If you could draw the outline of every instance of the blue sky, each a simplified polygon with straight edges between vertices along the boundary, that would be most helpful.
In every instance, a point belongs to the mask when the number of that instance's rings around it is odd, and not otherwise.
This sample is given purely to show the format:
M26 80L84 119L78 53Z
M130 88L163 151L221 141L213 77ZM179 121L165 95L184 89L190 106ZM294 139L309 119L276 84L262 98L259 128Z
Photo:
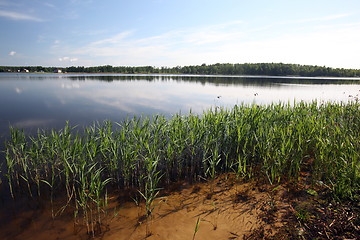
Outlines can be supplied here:
M117 66L177 66L222 63L243 63L276 62L306 64L360 69L360 0L352 0L216 0L96 0L0 0L0 65L86 66L110 65Z

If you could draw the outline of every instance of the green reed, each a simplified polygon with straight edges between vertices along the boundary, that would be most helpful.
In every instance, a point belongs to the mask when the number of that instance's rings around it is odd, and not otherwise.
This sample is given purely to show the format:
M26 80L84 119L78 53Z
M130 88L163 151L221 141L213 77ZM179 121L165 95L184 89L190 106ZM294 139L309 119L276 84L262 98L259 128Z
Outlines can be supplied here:
M65 192L67 197L67 202L57 213L68 207L73 208L76 218L82 216L89 232L94 231L92 224L101 220L101 213L106 207L106 193L108 187L121 189L136 188L147 205L147 214L151 214L153 202L162 186L179 180L196 181L207 177L212 179L224 172L234 172L240 177L246 178L261 177L267 179L271 184L290 179L296 181L304 164L311 164L312 180L324 182L338 197L353 197L359 194L360 178L360 114L358 102L336 103L301 102L290 104L279 103L264 106L252 105L237 105L230 109L216 108L208 110L201 115L190 114L186 115L177 114L168 120L164 116L136 117L115 124L109 121L94 124L83 129L72 127L67 123L64 128L58 131L40 131L34 136L26 136L22 130L10 127L10 138L5 142L6 169L5 173L10 193L14 197L25 193L31 197L50 196L51 200Z

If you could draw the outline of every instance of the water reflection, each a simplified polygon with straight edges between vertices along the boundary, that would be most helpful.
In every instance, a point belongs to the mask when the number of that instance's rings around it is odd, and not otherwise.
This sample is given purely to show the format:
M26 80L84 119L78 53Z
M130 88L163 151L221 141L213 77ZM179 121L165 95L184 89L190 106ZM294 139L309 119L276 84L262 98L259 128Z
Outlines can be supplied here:
M8 126L12 125L23 128L27 131L34 131L38 128L59 128L64 126L65 121L69 120L72 125L86 125L96 121L101 121L108 119L115 121L121 121L134 115L145 115L162 114L168 117L177 113L187 114L190 110L194 113L200 113L209 108L216 106L231 107L236 104L267 104L274 102L313 101L346 101L353 100L358 96L360 88L359 79L343 79L307 78L303 79L295 78L263 77L195 76L143 75L103 74L0 74L0 136L8 133Z
M94 74L90 75L71 75L67 76L70 80L80 81L91 80L112 82L115 81L136 81L143 80L151 82L156 81L164 81L191 82L204 84L209 83L221 85L251 85L249 86L260 85L267 86L271 85L284 83L293 84L357 84L360 82L360 78L342 78L320 77L280 77L258 76L247 76L243 77L235 76L219 76L213 75L209 76L205 75L204 76L192 75L122 75L119 74L115 75L110 75L102 74L100 75Z

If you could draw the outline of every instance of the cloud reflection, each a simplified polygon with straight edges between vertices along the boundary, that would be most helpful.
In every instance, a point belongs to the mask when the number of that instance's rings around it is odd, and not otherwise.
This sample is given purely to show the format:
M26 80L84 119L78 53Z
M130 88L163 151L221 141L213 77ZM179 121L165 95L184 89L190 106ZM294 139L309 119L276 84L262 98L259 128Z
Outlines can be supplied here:
M282 102L291 104L295 101L323 101L344 102L356 100L360 91L360 84L339 84L331 82L324 85L320 79L314 80L315 84L299 83L291 83L285 80L279 80L266 84L262 81L250 80L242 82L240 78L221 81L214 79L210 82L205 79L200 81L194 79L170 77L159 77L159 79L126 80L114 79L110 81L100 81L94 74L92 79L77 80L68 78L64 74L60 80L52 78L30 81L24 76L25 81L8 81L12 84L1 88L2 108L2 118L20 128L44 128L62 125L67 120L76 124L84 124L107 119L117 121L122 120L133 115L148 115L161 114L168 116L179 113L184 114L191 112L195 114L200 114L210 108L219 107L230 108L237 104L268 104ZM15 103L9 106L9 102Z
M50 124L54 122L56 120L54 119L26 119L14 123L13 125L16 127L21 128L29 128L34 127L45 126Z
M87 81L81 81L81 89L78 83L73 80L62 84L62 89L73 89L70 91L54 91L54 95L65 109L76 108L78 112L87 116L98 116L99 119L126 114L136 115L147 114L163 114L168 115L175 114L180 112L186 114L191 110L193 113L200 114L210 108L217 107L231 107L237 104L270 104L273 102L293 103L295 101L348 101L348 95L355 94L348 90L354 86L345 84L334 87L334 84L291 84L276 82L269 84L230 84L230 85L214 83L187 82L173 79L150 81L143 80L125 81L115 81L109 82L94 79ZM346 91L346 96L342 93Z
M80 88L80 84L78 83L69 83L71 84L67 83L62 83L61 86L62 89L76 89Z
M18 87L15 87L15 91L17 94L21 94L23 91L24 90Z

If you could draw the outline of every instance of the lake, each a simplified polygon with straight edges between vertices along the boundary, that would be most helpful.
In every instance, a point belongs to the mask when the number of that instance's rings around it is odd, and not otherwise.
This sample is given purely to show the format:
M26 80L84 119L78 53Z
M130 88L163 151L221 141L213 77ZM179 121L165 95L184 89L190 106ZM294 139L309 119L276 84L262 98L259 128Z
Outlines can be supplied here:
M110 120L118 122L135 115L148 115L161 114L169 117L176 113L186 114L190 112L200 114L209 108L220 107L230 108L237 104L268 104L282 102L287 103L297 101L353 101L357 99L360 89L360 78L306 78L235 76L202 76L180 75L142 75L103 74L20 74L0 73L0 137L8 134L9 124L29 132L34 132L39 128L62 128L67 120L72 125L84 126L97 121Z

